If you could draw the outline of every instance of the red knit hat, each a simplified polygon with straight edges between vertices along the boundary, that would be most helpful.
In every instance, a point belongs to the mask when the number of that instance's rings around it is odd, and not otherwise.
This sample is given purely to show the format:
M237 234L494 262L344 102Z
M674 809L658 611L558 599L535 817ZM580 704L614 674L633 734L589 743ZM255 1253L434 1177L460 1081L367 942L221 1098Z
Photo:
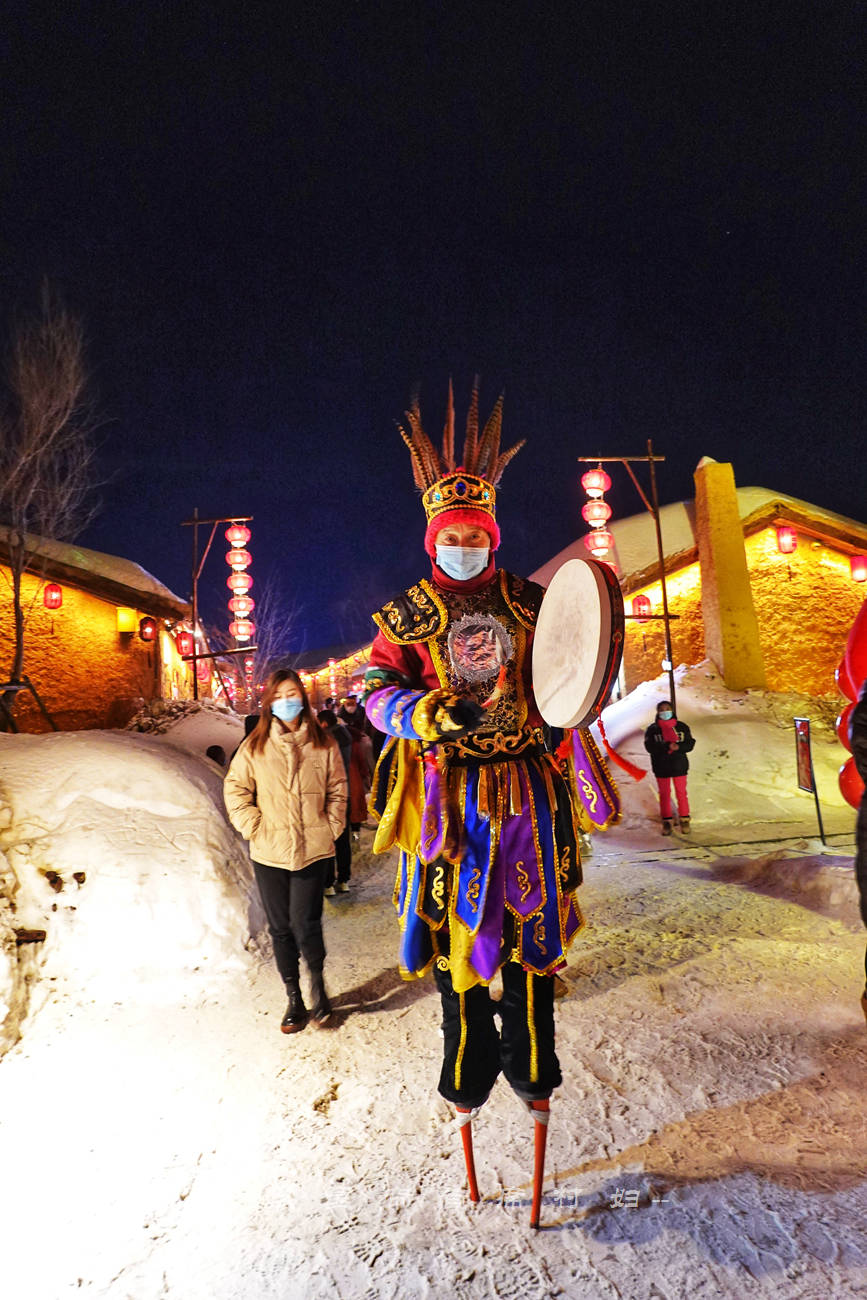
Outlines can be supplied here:
M461 523L483 528L490 538L492 552L496 551L500 544L500 531L493 515L484 511L470 507L458 507L446 510L432 518L428 524L425 536L425 549L430 558L436 558L436 550L435 539L440 530Z

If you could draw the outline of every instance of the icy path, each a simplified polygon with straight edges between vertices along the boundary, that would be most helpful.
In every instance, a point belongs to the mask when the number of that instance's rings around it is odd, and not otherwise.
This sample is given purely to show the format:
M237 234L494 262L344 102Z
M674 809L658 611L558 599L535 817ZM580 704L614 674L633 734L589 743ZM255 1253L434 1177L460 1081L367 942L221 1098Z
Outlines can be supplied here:
M66 985L31 1018L22 1041L0 1065L0 1226L3 1238L2 1291L34 1300L109 1297L113 1300L315 1300L319 1297L623 1297L629 1300L767 1296L835 1300L867 1294L867 1127L864 1116L867 1034L857 1000L864 939L852 925L767 892L765 875L750 885L720 875L708 851L674 843L624 857L609 836L590 860L582 899L591 924L572 949L568 998L558 1003L558 1046L566 1082L553 1101L542 1232L528 1231L531 1126L502 1081L475 1124L481 1205L465 1201L459 1140L436 1094L438 1008L430 981L404 985L395 972L390 862L357 860L353 893L327 903L328 978L339 1012L332 1029L286 1037L277 1032L283 1005L277 977L269 966L189 987L185 1005L163 1005L146 990L121 1004L84 1002Z

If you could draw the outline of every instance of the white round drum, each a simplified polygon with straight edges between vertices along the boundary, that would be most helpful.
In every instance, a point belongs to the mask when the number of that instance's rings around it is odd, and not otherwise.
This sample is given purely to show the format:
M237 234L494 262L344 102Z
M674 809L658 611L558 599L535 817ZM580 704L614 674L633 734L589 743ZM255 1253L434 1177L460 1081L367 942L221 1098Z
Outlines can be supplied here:
M590 724L608 696L618 673L622 655L624 626L622 597L617 579L610 566L588 559L574 558L565 562L555 573L542 601L533 641L532 668L533 687L537 706L546 722L557 728L579 728Z

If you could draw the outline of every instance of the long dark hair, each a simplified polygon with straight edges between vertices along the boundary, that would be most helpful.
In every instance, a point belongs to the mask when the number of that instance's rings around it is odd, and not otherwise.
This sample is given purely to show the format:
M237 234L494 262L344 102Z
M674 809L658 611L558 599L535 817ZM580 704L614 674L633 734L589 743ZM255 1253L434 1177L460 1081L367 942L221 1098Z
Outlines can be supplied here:
M271 705L280 686L288 681L294 684L299 690L302 700L302 710L299 721L306 723L308 731L308 737L314 748L324 748L333 743L319 722L310 704L306 690L299 675L291 669L282 669L272 673L266 682L261 699L259 720L250 734L249 743L254 754L263 750L271 729L273 715Z

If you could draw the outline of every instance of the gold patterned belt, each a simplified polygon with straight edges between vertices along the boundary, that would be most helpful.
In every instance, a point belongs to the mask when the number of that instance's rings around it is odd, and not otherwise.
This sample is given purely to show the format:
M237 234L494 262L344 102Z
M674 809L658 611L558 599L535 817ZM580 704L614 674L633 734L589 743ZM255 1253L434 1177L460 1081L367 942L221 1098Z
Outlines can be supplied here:
M453 766L507 761L517 757L528 758L545 754L544 734L541 728L528 728L518 732L469 733L455 740L441 743L438 747L447 764Z

